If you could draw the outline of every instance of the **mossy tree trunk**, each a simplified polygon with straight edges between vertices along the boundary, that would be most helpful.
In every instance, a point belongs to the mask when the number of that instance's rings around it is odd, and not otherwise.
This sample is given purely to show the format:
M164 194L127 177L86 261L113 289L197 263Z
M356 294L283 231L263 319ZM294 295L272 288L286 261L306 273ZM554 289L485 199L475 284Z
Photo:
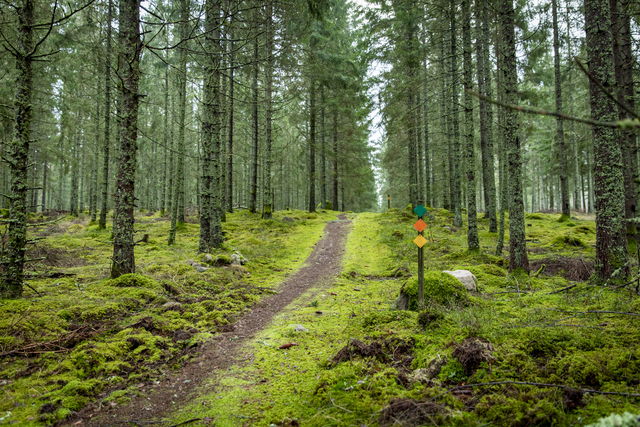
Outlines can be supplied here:
M627 258L624 220L625 212L625 197L624 186L620 185L624 180L622 153L615 129L601 126L592 126L594 159L593 166L596 219L596 273L599 280L604 281L609 279L615 274L617 280L624 280L628 272L626 264ZM584 0L586 46L590 76L590 102L592 119L598 121L616 121L618 116L615 103L608 97L594 80L610 93L614 93L616 86L613 66L614 62L613 47L608 0Z
M103 153L102 174L101 191L102 193L100 215L99 216L98 227L102 229L106 228L109 196L110 162L111 162L110 153L111 138L110 133L111 129L110 125L111 121L111 73L112 41L113 1L114 0L108 0L106 27L104 59L104 125L103 144L102 149Z
M471 25L470 0L462 0L463 62L464 73L463 74L463 82L465 91L464 96L465 138L465 165L466 169L468 230L467 235L468 249L472 251L479 250L479 242L477 224L476 193L476 186L475 169L476 165L474 141L473 104L472 95L468 92L473 89L473 76L471 52L472 48L471 43Z
M14 101L15 121L15 136L8 145L6 160L10 168L9 221L7 233L8 239L3 262L2 279L0 283L0 298L19 298L22 294L24 277L25 255L27 240L27 221L28 207L27 196L29 188L28 180L29 154L32 133L31 129L33 112L33 57L35 53L34 36L34 0L22 0L17 9L18 16L17 39L16 47L13 53L17 70L16 83L16 92Z
M178 64L176 72L177 82L177 128L177 135L176 146L177 144L174 197L171 214L171 225L168 240L169 245L175 244L177 225L185 222L185 172L184 168L185 154L185 135L186 101L187 59L187 41L189 37L189 4L188 0L180 0L179 6L180 10L180 15L179 34L180 42L178 46Z
M262 219L269 219L272 217L273 205L273 193L271 180L272 168L272 126L273 104L273 84L274 52L273 46L274 42L273 23L273 0L266 1L265 21L266 51L265 74L265 123L264 186Z
M121 0L119 4L119 33L118 76L120 99L118 106L120 148L118 152L115 197L115 205L113 229L114 250L112 260L111 277L116 278L123 274L135 273L134 240L135 176L136 168L137 132L139 97L139 83L140 73L139 64L142 45L140 36L139 23L139 12L140 4L139 0Z
M568 177L569 169L568 161L569 155L565 141L564 124L564 119L557 118L556 125L556 143L558 158L558 172L560 184L561 202L561 210L562 216L568 218L570 214ZM555 102L556 112L563 113L562 80L560 65L560 45L559 41L557 0L552 0L552 16L553 38L554 66L554 78Z
M316 110L317 84L313 76L311 76L309 86L309 144L308 142L309 150L308 179L308 212L316 212L316 195L315 190L316 182L316 141L317 137L316 132L316 126L317 114Z
M254 13L255 21L255 29L256 33L253 39L253 59L252 70L253 74L252 79L252 152L251 173L250 196L249 210L253 213L257 213L257 208L259 161L259 101L258 86L259 64L259 41L258 28L259 8L256 8Z
M493 122L492 105L484 100L479 100L480 149L481 153L483 191L486 216L489 220L489 232L497 232L495 166L493 140ZM476 49L478 93L492 99L491 75L488 45L491 39L490 34L487 1L476 1L475 7L476 21Z
M228 44L229 68L229 90L228 113L228 129L227 152L227 175L226 188L227 194L226 199L228 212L233 212L234 190L234 183L233 179L234 167L234 135L235 125L234 121L235 105L234 101L235 93L235 55L233 11L229 11L229 28L227 32L229 41Z
M629 10L631 4L631 0L610 0L613 44L614 68L616 81L617 97L619 102L618 113L620 119L632 118L635 111L634 86L633 72L635 61L632 51L632 47ZM619 130L619 139L623 157L625 198L625 218L635 218L637 214L637 195L638 171L636 129ZM634 222L630 221L627 224L627 234L635 235L636 227Z
M508 189L510 252L509 269L513 271L521 269L528 271L528 260L525 237L524 210L524 205L522 183L522 159L518 113L511 109L505 109L504 113L505 121L505 127L503 133L503 142L506 155L506 168ZM498 15L500 30L500 51L502 58L500 71L505 103L513 105L518 104L515 29L513 0L500 0Z
M450 31L450 60L449 64L450 68L450 90L451 104L450 135L449 146L450 152L449 157L450 161L451 181L451 197L454 213L454 226L461 227L462 223L461 202L462 204L461 184L460 145L459 112L458 77L457 20L457 0L451 0L449 5Z
M339 209L338 202L339 176L339 166L338 162L339 156L338 122L338 107L334 105L332 113L332 143L333 147L332 164L332 207L335 211Z

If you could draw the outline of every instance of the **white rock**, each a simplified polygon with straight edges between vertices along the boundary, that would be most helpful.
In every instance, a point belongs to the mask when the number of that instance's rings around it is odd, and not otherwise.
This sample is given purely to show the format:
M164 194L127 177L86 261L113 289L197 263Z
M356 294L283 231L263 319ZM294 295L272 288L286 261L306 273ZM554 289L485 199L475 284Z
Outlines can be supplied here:
M454 277L463 284L465 288L469 291L477 291L477 278L470 271L466 270L457 270L453 271L443 271L443 273L446 273Z
M292 325L293 329L297 332L307 332L309 331L307 328L300 324L295 324L297 325Z
M209 262L213 261L213 258L211 254L206 254L205 253L204 258L207 262Z
M245 257L241 254L238 252L234 252L231 256L231 264L234 265L244 265L247 261Z

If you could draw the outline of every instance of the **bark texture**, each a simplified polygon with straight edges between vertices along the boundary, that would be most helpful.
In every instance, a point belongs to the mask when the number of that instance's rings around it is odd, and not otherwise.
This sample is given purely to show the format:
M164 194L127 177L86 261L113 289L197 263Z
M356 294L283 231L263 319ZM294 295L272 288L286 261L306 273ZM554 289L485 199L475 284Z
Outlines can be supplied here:
M608 280L616 272L618 278L625 278L627 271L626 263L627 259L624 221L625 203L624 187L620 185L624 178L621 147L616 137L616 129L600 126L592 126L593 142L593 172L596 218L596 274L601 281ZM598 81L606 91L613 94L616 86L613 67L613 46L610 22L609 4L607 0L585 0L585 20L586 46L590 76L590 100L592 119L599 121L615 121L618 117L615 103L609 99L593 80Z
M118 151L113 232L114 249L112 258L111 277L116 278L123 274L135 273L134 244L135 173L136 169L137 131L139 96L138 90L140 74L139 64L142 45L140 36L139 23L139 12L140 4L139 0L121 0L119 4L119 34L118 75L120 98L118 107L120 147Z

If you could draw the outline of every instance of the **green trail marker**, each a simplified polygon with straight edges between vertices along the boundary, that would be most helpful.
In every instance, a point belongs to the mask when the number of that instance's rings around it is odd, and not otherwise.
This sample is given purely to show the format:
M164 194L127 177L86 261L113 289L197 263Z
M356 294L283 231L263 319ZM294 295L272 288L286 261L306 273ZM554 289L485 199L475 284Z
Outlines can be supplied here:
M413 241L418 247L418 300L419 308L424 308L424 253L423 248L427 241L423 234L425 229L427 228L427 224L423 218L427 211L426 207L419 203L412 211L418 216L418 220L413 224L413 228L418 232L418 236Z

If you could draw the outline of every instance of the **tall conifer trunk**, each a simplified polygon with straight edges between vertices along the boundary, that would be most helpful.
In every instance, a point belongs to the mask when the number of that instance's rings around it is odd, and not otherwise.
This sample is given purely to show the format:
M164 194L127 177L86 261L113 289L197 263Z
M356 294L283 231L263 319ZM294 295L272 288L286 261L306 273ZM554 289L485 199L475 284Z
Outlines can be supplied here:
M629 8L631 4L631 0L610 0L613 44L614 68L616 81L617 97L619 102L618 113L620 119L634 118L632 112L635 112L635 95L633 74L635 59L632 52L632 47ZM637 214L638 163L637 158L638 152L636 135L637 131L633 129L624 129L619 131L619 139L622 152L625 195L625 218L635 218ZM627 226L627 233L634 236L636 232L635 221L628 221ZM626 111L623 105L630 111Z
M505 127L503 131L503 142L506 155L506 167L508 191L510 255L509 270L528 269L528 258L526 249L524 215L524 205L522 183L522 158L518 112L511 109L505 109ZM511 105L518 104L515 28L513 0L500 0L498 14L501 46L500 51L502 58L501 79L504 89L504 102Z
M568 218L570 215L568 175L569 171L568 162L569 154L565 143L564 124L563 119L558 118L556 122L557 127L556 136L556 142L559 164L558 163L561 199L561 208L562 216ZM552 0L553 47L554 55L554 76L555 102L556 110L559 114L563 112L562 83L560 64L558 20L557 0Z
M264 195L262 219L269 219L272 217L273 205L273 192L271 180L272 168L272 139L273 81L274 54L273 47L274 42L273 25L273 0L266 1L266 53L265 76L265 101L266 105L265 114L265 141L264 184Z
M120 148L118 152L115 197L115 205L113 231L114 250L112 260L111 277L116 278L123 274L135 273L134 244L135 173L136 169L137 131L139 96L138 89L140 73L139 64L142 45L140 37L139 22L139 12L140 4L139 0L121 0L119 4L119 38L118 75L120 98L118 106Z
M110 162L111 164L110 151L110 147L111 139L110 135L111 103L111 76L112 38L113 4L113 0L108 0L106 40L105 44L104 69L105 88L104 111L103 157L101 190L102 194L98 228L102 229L106 228L106 224L108 208L109 196Z
M624 221L625 211L625 197L624 186L620 185L624 180L622 153L616 130L602 126L592 126L594 163L593 167L596 219L596 274L601 281L608 280L615 272L619 281L627 276L627 256ZM590 76L590 102L592 119L599 121L615 121L618 117L615 103L609 99L593 80L598 81L606 91L612 94L616 86L613 67L614 59L608 0L584 0L586 44Z
M471 53L472 48L471 43L471 27L470 0L462 0L463 50L464 86L465 91L464 95L465 139L465 157L464 161L466 169L468 229L467 236L468 247L470 251L479 250L479 242L477 224L476 189L475 166L476 168L474 141L473 108L473 101L469 92L473 88L472 77L473 75Z
M8 145L8 161L11 173L11 180L9 200L9 210L8 239L0 284L0 298L16 298L21 297L24 277L25 253L27 241L27 219L28 209L27 196L29 184L28 179L28 162L31 137L31 126L33 111L32 107L33 95L33 50L34 0L23 0L17 10L18 14L17 49L14 53L17 71L16 82L16 92L14 101L15 121L15 137Z

